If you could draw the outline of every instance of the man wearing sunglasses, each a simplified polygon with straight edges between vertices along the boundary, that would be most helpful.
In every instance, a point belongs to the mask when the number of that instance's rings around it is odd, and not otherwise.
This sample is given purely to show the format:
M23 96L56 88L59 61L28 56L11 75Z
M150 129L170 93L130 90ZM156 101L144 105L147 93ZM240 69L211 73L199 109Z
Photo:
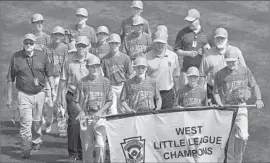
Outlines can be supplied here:
M20 126L21 148L21 157L25 159L30 158L31 149L39 149L42 142L41 124L41 120L43 107L45 100L45 94L44 89L45 83L45 79L48 78L49 84L51 88L51 95L53 99L55 98L54 83L53 75L52 66L44 52L39 50L35 49L37 39L34 34L26 34L23 41L24 46L23 50L16 52L12 57L9 68L7 76L8 86L8 90L7 101L6 105L10 108L12 100L12 90L13 84L16 79L16 87L18 90L18 109L20 117Z
M36 36L37 41L36 45L36 49L40 50L44 50L43 49L45 45L50 43L50 35L44 32L43 29L43 25L44 19L42 15L37 13L35 14L31 17L32 31L35 36Z
M75 44L77 51L75 55L69 55L63 66L63 70L60 77L60 83L58 89L58 95L56 101L56 106L66 105L68 114L68 126L67 130L68 142L68 147L69 159L70 161L79 159L82 160L82 149L80 135L80 123L76 119L79 113L76 109L75 103L76 104L73 100L74 92L75 94L76 85L82 78L88 75L88 70L86 67L86 61L95 57L94 55L89 53L87 48L90 45L89 40L86 36L78 36L76 40L76 44ZM60 100L64 98L66 100ZM66 91L63 90L66 88Z
M182 65L181 74L181 86L184 86L188 81L186 75L188 68L193 66L198 68L199 69L203 53L210 48L209 40L206 33L202 27L200 21L200 14L198 10L194 9L189 9L188 12L187 17L186 15L185 20L188 24L188 26L179 31L176 38L174 48L174 50L177 54L179 58L183 58L183 63L179 63Z
M86 36L89 40L91 44L88 45L92 45L96 43L97 42L96 33L93 27L88 26L86 23L88 19L88 13L86 9L84 8L78 8L75 15L76 17L76 25L72 27L71 28L66 30L66 36L67 36L65 40L66 43L70 43L71 41L75 41L76 37L79 36Z
M68 46L63 43L65 33L63 28L59 26L55 26L52 32L51 38L52 42L51 43L46 45L44 49L44 50L53 66L53 70L55 86L55 91L57 91L59 83L61 71L62 71L64 61L66 58L68 54ZM50 133L51 131L51 125L53 121L53 111L54 109L57 113L57 133L60 137L64 137L67 135L66 130L66 121L65 110L66 106L62 106L55 108L53 106L54 100L49 96L47 96L45 108L45 112L47 120L45 125L46 129L46 133ZM48 91L47 95L50 95L51 90L48 84L46 84L46 90Z

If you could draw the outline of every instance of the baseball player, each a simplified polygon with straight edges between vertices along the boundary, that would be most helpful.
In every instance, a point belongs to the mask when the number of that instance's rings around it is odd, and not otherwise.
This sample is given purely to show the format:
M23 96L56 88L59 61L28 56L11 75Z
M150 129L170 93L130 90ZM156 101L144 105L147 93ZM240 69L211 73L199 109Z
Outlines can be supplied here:
M81 139L83 150L83 162L91 162L104 163L105 159L106 150L105 145L106 138L105 119L96 119L95 117L105 116L108 108L112 105L112 98L113 100L112 90L108 79L104 77L99 75L100 63L100 59L96 56L87 61L86 66L89 72L89 75L85 77L77 84L77 88L75 92L75 96L74 98L77 105L76 106L80 112L77 118L78 120L84 119L88 116L86 128L84 131L82 126L81 129ZM93 158L93 151L95 148L96 154L95 161Z
M76 17L76 25L70 28L65 31L66 32L66 36L65 43L70 43L71 41L75 41L76 37L79 36L86 36L89 40L91 44L88 45L90 45L95 44L97 41L96 34L94 28L87 25L86 23L88 19L88 13L86 9L84 8L78 8L75 15ZM90 49L91 46L87 47Z
M122 105L126 110L126 112L140 112L150 110L157 110L161 109L161 104L162 102L159 90L158 90L156 81L146 75L146 71L148 66L147 64L147 60L143 57L139 57L134 60L133 66L136 73L136 76L128 80L124 83L123 89L121 93L120 100L121 98Z
M183 58L183 63L184 64L180 63L182 65L181 74L181 84L182 86L186 84L187 82L186 73L188 69L188 68L193 66L198 68L198 70L200 66L203 53L208 49L210 49L209 40L206 33L202 27L200 23L200 14L198 10L194 9L189 9L188 12L187 17L186 15L185 20L188 24L188 26L179 31L176 38L174 47L174 51L178 54L179 59Z
M102 58L110 52L110 47L107 41L107 40L109 36L109 31L107 27L105 26L101 26L99 27L98 27L96 32L97 38L97 43L93 44L93 45L90 50L90 54L91 53L95 55L102 60Z
M210 50L206 51L202 59L202 60L199 71L200 71L200 76L199 85L204 86L206 81L207 90L207 94L209 102L213 104L216 104L215 100L212 93L214 84L214 79L215 75L218 71L226 66L226 61L225 63L224 57L229 51L233 50L238 51L239 56L238 59L239 64L243 66L247 66L246 65L244 58L240 49L234 46L228 44L228 33L226 29L222 28L217 28L214 32L214 43L215 45Z
M127 35L125 44L121 44L124 46L123 51L125 53L129 55L127 56L130 56L132 60L136 58L136 56L132 56L139 53L140 54L146 53L145 52L145 51L152 43L152 39L150 34L143 32L144 20L141 16L134 16L132 19L132 27L133 31L129 34Z
M199 74L199 70L195 67L190 67L187 72L187 76L188 82L185 86L178 91L175 104L175 109L179 109L183 107L190 107L203 106L207 105L207 94L205 89L199 85L198 86L198 81L200 76Z
M143 10L143 2L139 0L135 0L133 1L132 2L131 8L132 10L132 15L126 19L122 21L120 29L120 35L122 42L122 44L126 44L123 42L126 40L126 36L133 31L132 25L133 23L133 17L137 16L141 16L141 14ZM151 37L151 32L149 24L147 20L143 18L144 23L143 28L143 32L148 33ZM120 50L123 51L123 49ZM123 45L122 47L124 48Z
M250 98L251 94L250 89L252 89L256 98L256 106L259 110L264 106L260 90L251 72L248 67L240 65L238 62L240 53L237 49L232 49L225 55L225 59L227 66L218 71L215 76L214 87L213 91L214 95L217 105L221 106L226 105L245 105L247 100ZM246 107L241 107L237 109L237 113L234 125L229 139L229 143L227 155L227 162L232 162L241 163L247 140L249 135L248 132L248 112Z
M108 42L110 46L110 53L107 54L102 60L102 66L104 74L104 76L108 78L109 79L112 86L113 98L113 103L111 107L108 111L108 114L111 115L124 112L120 104L120 96L123 86L124 82L128 79L129 79L133 72L132 66L130 58L125 54L119 51L119 47L121 46L121 39L119 35L114 33L110 35Z
M158 27L157 25L157 30L155 34L154 33L152 37L154 40L155 36L155 35L157 32L162 32L166 34L168 38L168 28L164 25L159 25ZM154 48L154 44L151 45L153 46L148 46L148 48L147 48L145 53L149 52L150 51ZM166 45L168 50L174 51L173 50L173 48L167 43Z
M50 43L50 35L44 32L43 29L43 25L44 19L42 15L37 13L35 14L31 17L32 28L32 32L36 37L37 41L36 46L35 48L39 50L43 50L44 46L45 45Z
M63 41L65 34L64 29L59 26L55 26L52 32L52 42L45 47L44 50L53 66L54 77L55 87L55 92L56 90L57 92L59 83L60 77L61 72L63 67L64 61L66 58L68 54L67 54L68 49L67 45L64 44ZM56 109L58 114L57 117L58 130L58 134L60 137L64 137L67 135L66 130L65 106L54 108ZM47 112L47 119L46 132L50 134L51 128L51 124L53 120L52 115L52 114L48 113L53 111L53 106L54 100L53 102L51 98L49 95L47 102ZM51 90L48 85L46 86L48 93L46 94L50 95L50 90Z
M132 19L133 22L132 23L133 32L127 35L125 43L121 45L124 46L124 47L122 52L130 56L131 60L133 60L139 56L142 55L144 56L144 54L146 50L152 43L152 39L150 35L144 32L143 33L143 28L144 22L142 17L140 16L134 16Z
M12 94L13 84L16 80L16 87L18 90L18 108L20 119L20 127L21 149L21 157L25 159L30 158L30 154L31 150L39 150L42 143L41 120L42 115L42 111L45 100L45 94L43 90L45 83L45 79L48 78L49 84L52 89L51 96L53 99L57 96L54 90L54 85L52 67L45 53L42 51L35 49L36 38L34 34L30 33L25 35L23 40L24 48L13 55L10 64L7 76L8 86L8 90L7 101L6 105L7 105L9 109L12 101Z
M67 59L64 64L60 79L56 101L56 106L67 106L68 118L68 126L67 130L68 138L68 146L69 160L72 161L79 159L82 159L82 151L80 135L80 123L76 119L79 113L75 106L74 97L75 92L76 88L76 84L83 78L89 74L88 70L85 65L86 65L86 61L96 56L89 53L87 48L90 44L89 39L85 36L78 36L76 40L76 46L77 52L73 55L69 55ZM60 100L65 99L67 100Z

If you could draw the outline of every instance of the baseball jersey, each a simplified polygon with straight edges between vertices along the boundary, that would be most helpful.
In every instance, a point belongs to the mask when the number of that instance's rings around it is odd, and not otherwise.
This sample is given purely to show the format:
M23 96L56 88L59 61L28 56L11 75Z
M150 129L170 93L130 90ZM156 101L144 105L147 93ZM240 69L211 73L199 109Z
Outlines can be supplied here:
M193 88L188 85L190 84L186 84L185 86L178 91L176 99L175 105L179 105L185 107L192 107L201 106L205 106L207 101L206 98L207 92L204 88L199 85L197 85Z
M71 34L71 36L76 39L77 36L86 36L89 40L91 43L91 45L95 44L97 42L96 33L93 27L91 27L87 25L81 30L78 30L77 25L75 25L69 29L66 30L70 36ZM70 43L70 41L68 37L69 36L66 36L65 43Z
M255 86L256 82L251 72L248 67L240 66L237 70L232 70L227 67L227 66L222 69L216 73L213 92L220 95L221 101L224 104L238 104L238 99L245 96L245 92L249 86L250 89L251 88Z
M44 48L44 50L48 57L50 62L52 63L53 67L54 76L59 76L61 73L63 67L64 61L68 55L68 46L63 43L60 43L58 47L55 50L53 47L53 43L49 43L51 44L47 44Z
M203 76L207 77L207 83L212 86L214 86L214 80L216 72L217 72L226 66L226 62L224 58L226 54L226 52L224 54L220 54L215 45L214 47L207 51L206 52L203 57L202 60L199 71L201 76ZM231 45L228 45L226 51L227 51L233 48L237 48L235 49L238 50L240 55L239 54L238 60L239 58L239 64L242 66L246 66L245 60L239 48L236 47Z
M91 47L90 52L91 53L95 55L101 59L102 60L104 56L108 54L110 51L110 47L108 43L106 42L107 43L103 44L96 43Z
M41 36L36 36L36 41L37 39L36 43L36 47L35 48L39 50L43 50L45 45L52 43L51 42L51 40L50 35L44 32L43 33ZM34 32L33 33L34 35Z
M117 54L111 57L111 54L109 53L105 56L101 62L102 68L103 68L104 76L108 78L110 81L112 85L116 85L120 84L128 79L128 76L132 74L133 72L130 58L125 54L119 51Z
M88 115L92 115L96 113L98 111L104 106L106 102L112 101L113 96L112 94L112 90L108 79L104 77L100 76L97 76L92 82L89 78L89 76L87 76L83 78L78 82L74 98L75 102L78 102L82 108ZM105 115L106 111L105 112L104 110L103 115Z
M120 29L120 34L122 41L124 37L125 37L133 31L132 26L133 22L132 18L133 20L133 16L128 17L126 20L124 20L122 21ZM149 24L147 20L143 18L144 23L143 27L144 25L143 32L144 32L150 35L151 37L151 32Z
M155 108L155 104L154 100L157 99L157 94L159 94L159 92L157 88L157 84L155 80L147 76L146 76L145 80L144 80L139 83L139 82L136 75L135 77L134 77L130 79L125 82L120 96L120 99L127 102L130 108L137 112L143 111L150 110Z
M140 53L143 54L150 45L151 47L152 41L152 39L150 35L146 33L143 32L141 36L136 38L133 33L128 34L126 40L123 45L124 47L122 52L126 54L132 58L133 59L137 58L139 56L136 54Z
M199 49L203 49L203 46L209 43L207 36L203 29L202 28L198 34L194 33L189 27L185 27L185 28L179 31L176 38L174 47L174 51L176 51L179 49L181 49L185 51L198 51ZM185 72L189 69L187 68L194 66L198 68L199 69L201 63L202 55L198 54L196 57L184 56L183 58L183 62L182 71Z

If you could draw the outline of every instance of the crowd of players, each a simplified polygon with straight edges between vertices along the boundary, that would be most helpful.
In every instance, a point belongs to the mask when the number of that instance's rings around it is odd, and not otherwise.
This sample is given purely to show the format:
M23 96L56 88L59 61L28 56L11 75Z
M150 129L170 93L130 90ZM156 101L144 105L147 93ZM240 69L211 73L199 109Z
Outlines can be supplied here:
M33 26L33 31L25 35L23 42L23 49L15 53L12 57L7 75L8 85L7 105L11 106L13 82L18 90L18 107L20 118L21 156L25 159L29 159L31 150L39 150L42 143L42 132L49 133L55 116L57 123L57 132L60 137L68 137L68 146L69 160L82 160L86 162L105 162L106 140L105 120L101 117L111 115L149 111L154 111L162 109L180 109L191 106L196 107L212 105L222 106L227 105L245 105L253 91L256 98L256 105L258 109L264 106L259 88L251 72L247 67L240 49L228 43L228 31L223 28L218 28L210 35L206 33L200 22L200 12L195 9L189 9L185 21L189 25L178 32L174 47L168 45L168 28L164 25L157 26L156 32L152 34L148 21L141 16L144 4L140 1L133 1L131 7L133 14L121 23L121 29L119 33L110 33L108 27L102 26L95 29L86 24L89 15L85 8L78 8L76 12L76 25L66 28L59 26L54 27L52 33L48 34L43 31L43 21L46 22L41 14L35 14L30 18ZM239 107L232 134L236 135L230 137L228 154L227 158L229 162L241 162L248 136L248 129L247 108ZM94 149L96 154L94 159L93 154Z

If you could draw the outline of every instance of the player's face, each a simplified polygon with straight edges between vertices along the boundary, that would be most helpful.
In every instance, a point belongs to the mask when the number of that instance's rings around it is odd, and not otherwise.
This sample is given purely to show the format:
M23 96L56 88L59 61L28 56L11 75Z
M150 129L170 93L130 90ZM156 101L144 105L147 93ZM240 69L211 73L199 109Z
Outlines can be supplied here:
M143 28L143 24L138 24L140 25L133 25L133 28L134 32L138 34L140 32L142 32Z
M58 43L58 44L62 42L64 38L64 34L59 33L56 33L52 34L52 40L54 43Z
M188 84L192 87L196 86L199 79L199 76L193 75L189 76L187 76L188 82Z
M155 49L157 52L161 52L165 49L166 45L166 43L156 42L154 42L155 48Z
M140 15L143 10L139 8L135 7L133 7L132 10L132 15L135 16L140 16Z
M141 65L137 65L139 66L135 66L134 69L136 73L137 76L145 75L147 68L147 66Z
M215 37L214 40L215 44L217 48L222 49L226 47L228 40L226 37Z
M194 21L187 21L188 23L189 28L192 30L196 30L197 28L200 24L200 23L199 19L195 19Z
M119 51L119 48L121 44L117 42L111 42L109 43L110 49L111 52L115 52Z
M37 21L32 23L33 25L33 29L38 31L42 31L43 29L43 21Z
M79 54L81 56L85 55L87 51L87 45L80 43L78 44L76 44L77 54Z
M108 39L109 35L108 34L104 32L101 32L97 34L97 38L99 42L104 42Z
M89 17L86 17L82 15L76 15L76 23L80 25L85 24L88 18Z
M99 74L100 66L99 64L94 64L96 65L87 66L88 70L90 75L97 76Z
M32 52L34 50L35 46L35 42L31 40L26 39L25 41L24 39L23 45L24 43L24 48L26 52Z
M237 67L237 61L226 61L227 67L232 70L236 69Z

